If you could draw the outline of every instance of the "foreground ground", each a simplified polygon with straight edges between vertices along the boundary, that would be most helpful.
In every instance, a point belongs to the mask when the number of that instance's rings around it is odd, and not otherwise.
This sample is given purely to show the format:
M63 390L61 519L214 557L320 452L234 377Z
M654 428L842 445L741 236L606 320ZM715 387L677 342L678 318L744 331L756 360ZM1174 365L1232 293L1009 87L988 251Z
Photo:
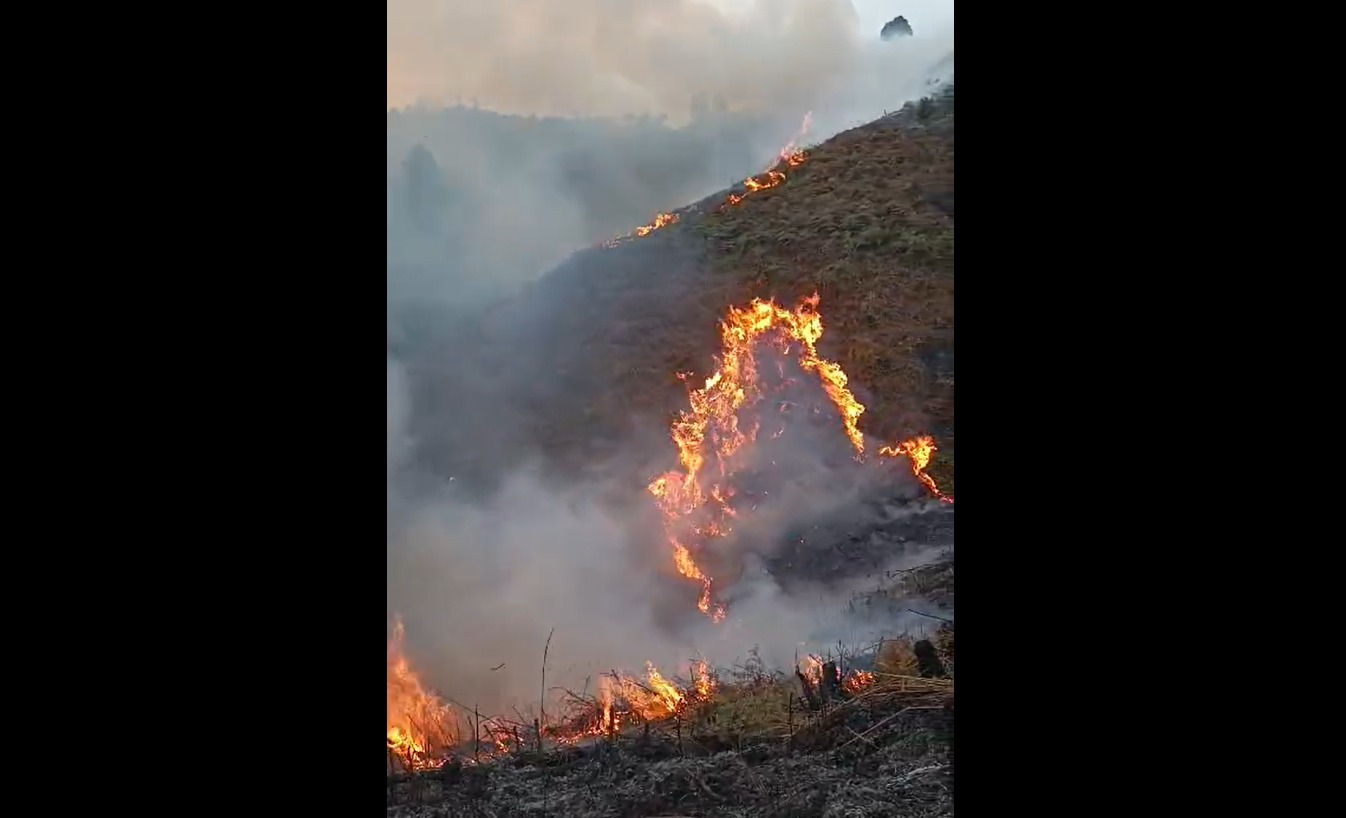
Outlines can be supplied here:
M646 732L639 729L544 753L522 753L484 763L467 762L409 777L399 775L389 786L389 816L592 816L596 818L638 818L654 816L770 816L786 818L952 815L953 753L952 681L880 674L879 681L867 690L812 714L793 694L793 681L779 677L740 683L678 720L664 720Z

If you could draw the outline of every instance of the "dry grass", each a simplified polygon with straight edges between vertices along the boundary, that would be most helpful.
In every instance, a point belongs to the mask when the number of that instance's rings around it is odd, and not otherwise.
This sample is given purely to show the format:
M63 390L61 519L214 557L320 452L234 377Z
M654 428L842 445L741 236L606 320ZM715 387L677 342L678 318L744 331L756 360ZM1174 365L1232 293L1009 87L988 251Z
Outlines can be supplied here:
M891 713L907 707L942 707L952 701L954 688L953 679L929 679L913 674L899 674L876 669L873 682L845 700L835 703L820 711L810 711L799 694L795 679L779 678L769 685L753 689L731 686L717 692L713 699L698 710L692 737L714 736L720 744L740 744L763 740L782 740L800 737L815 739L833 730L853 712L863 710L868 712Z
M950 678L939 679L923 678L919 675L912 637L905 635L883 640L878 647L873 669L873 681L840 704L835 703L821 712L811 712L802 697L798 678L781 673L744 675L717 688L710 700L699 705L691 715L694 732L710 733L731 743L763 738L788 738L804 732L832 729L836 725L837 715L858 708L883 712L895 710L905 706L941 706L953 700L953 627L940 626L933 641Z
M930 472L944 485L951 483L953 455L953 379L951 373L934 373L922 354L952 347L954 324L954 220L928 201L953 191L953 137L871 125L843 134L810 151L808 159L784 184L706 218L698 227L710 241L713 263L721 273L742 283L744 296L770 294L790 300L817 290L826 327L822 349L842 364L868 409L860 422L864 431L889 440L924 432L938 432L940 448Z
M718 347L718 323L729 306L772 295L787 303L817 290L825 328L819 351L842 365L866 411L859 423L866 433L890 441L921 433L934 434L939 448L929 470L944 490L951 492L954 439L952 356L954 329L954 220L952 214L954 151L950 111L941 128L899 128L887 119L843 133L807 151L807 160L778 187L754 193L736 206L721 208L722 193L685 212L678 223L619 246L580 252L523 293L482 316L470 332L488 377L519 377L520 361L537 362L512 402L525 417L509 445L542 449L562 464L591 462L602 441L619 440L633 428L658 428L685 404L685 389L675 376L681 371L707 375ZM455 393L479 388L472 375L445 373L436 380Z

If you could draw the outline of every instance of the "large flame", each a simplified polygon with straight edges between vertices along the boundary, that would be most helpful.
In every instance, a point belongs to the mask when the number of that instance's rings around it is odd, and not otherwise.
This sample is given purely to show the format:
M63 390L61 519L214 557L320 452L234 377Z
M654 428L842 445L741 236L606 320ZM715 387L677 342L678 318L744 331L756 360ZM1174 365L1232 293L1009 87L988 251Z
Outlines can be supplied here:
M411 667L403 651L404 630L402 621L398 616L387 650L387 742L389 750L408 768L415 769L437 766L436 754L457 742L457 724L449 706L433 693L426 690Z
M740 410L757 402L761 396L754 348L759 341L769 338L780 352L788 355L793 351L801 369L816 375L840 415L843 430L859 458L864 452L864 441L856 422L865 409L849 390L845 373L838 364L820 358L815 347L824 330L817 308L820 298L814 293L793 310L757 298L746 308L731 307L721 325L722 348L715 371L700 388L689 391L690 408L679 413L670 430L682 467L659 476L647 486L662 513L676 571L703 586L697 608L719 622L724 616L724 607L712 602L712 579L696 564L691 547L728 534L736 512L730 502L735 493L730 479L736 470L735 455L756 437L757 425L742 423ZM707 474L707 459L714 461L714 470Z

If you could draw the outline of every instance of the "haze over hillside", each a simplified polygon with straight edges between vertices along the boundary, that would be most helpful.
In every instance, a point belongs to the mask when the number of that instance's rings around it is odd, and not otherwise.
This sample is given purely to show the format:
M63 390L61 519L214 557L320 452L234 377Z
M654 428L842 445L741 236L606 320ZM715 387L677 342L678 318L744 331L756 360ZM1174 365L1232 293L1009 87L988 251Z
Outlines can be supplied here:
M879 4L867 2L864 27L848 0L785 0L726 4L725 10L697 2L513 0L465 0L451 4L395 0L388 5L389 72L388 169L388 288L390 304L475 303L507 293L581 249L759 172L811 111L810 142L874 118L930 90L932 82L951 76L952 3L918 2L924 14L908 14L917 33L898 44L880 41Z

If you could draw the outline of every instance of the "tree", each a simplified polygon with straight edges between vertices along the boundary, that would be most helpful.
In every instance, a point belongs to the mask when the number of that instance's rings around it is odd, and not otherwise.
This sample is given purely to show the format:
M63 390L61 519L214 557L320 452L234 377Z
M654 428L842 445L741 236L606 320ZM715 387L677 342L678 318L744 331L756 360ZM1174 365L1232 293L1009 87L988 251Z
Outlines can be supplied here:
M901 37L913 35L913 31L909 23L904 16L898 16L884 25L881 31L881 39L886 41Z
M422 145L416 145L408 154L402 165L406 196L406 208L409 219L416 229L433 233L442 225L448 200L448 191L439 166L430 151Z

